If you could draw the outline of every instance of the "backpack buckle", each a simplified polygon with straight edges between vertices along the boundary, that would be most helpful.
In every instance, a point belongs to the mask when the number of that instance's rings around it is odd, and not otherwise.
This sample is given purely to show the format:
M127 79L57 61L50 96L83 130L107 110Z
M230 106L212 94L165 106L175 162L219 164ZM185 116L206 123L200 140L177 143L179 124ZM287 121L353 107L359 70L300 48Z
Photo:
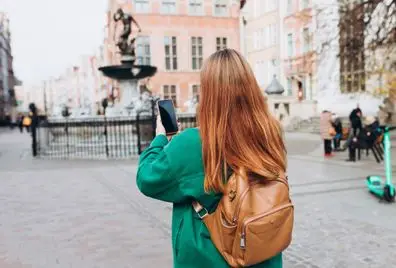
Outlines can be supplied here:
M201 204L196 201L192 202L193 208L201 220L207 216L209 214L207 209L201 205Z
M201 220L207 216L209 214L206 208L203 207L200 211L197 212L198 215Z

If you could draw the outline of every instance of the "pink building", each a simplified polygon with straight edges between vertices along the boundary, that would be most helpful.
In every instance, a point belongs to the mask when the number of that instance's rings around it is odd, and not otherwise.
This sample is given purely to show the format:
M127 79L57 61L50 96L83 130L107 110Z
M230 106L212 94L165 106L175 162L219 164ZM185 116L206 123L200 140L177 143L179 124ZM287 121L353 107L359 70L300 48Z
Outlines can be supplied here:
M313 0L286 0L284 8L283 27L283 40L284 44L283 55L283 69L286 82L288 95L296 96L299 100L312 100L315 98L316 70L316 56L313 49L313 35L315 24L314 26L312 3Z
M165 98L172 98L180 111L186 111L187 107L186 103L198 94L199 84L199 74L203 61L215 51L227 47L239 50L239 11L240 5L239 1L219 0L143 0L125 1L121 4L114 0L109 0L107 37L105 41L107 62L114 64L120 62L114 42L114 23L112 16L118 7L122 7L125 12L132 13L142 29L137 40L137 64L149 64L159 67L156 75L146 81L141 81L141 86L145 85L155 94ZM138 33L135 26L132 33ZM122 24L116 27L121 31Z

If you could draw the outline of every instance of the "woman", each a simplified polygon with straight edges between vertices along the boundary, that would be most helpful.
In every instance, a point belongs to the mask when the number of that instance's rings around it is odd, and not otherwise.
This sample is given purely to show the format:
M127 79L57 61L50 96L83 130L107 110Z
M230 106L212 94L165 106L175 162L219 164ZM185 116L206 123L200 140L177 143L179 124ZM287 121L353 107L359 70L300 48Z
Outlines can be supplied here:
M189 268L215 267L220 268L229 266L217 250L211 240L207 228L192 208L192 201L196 200L210 211L214 211L221 196L227 176L223 175L229 170L234 171L241 168L260 175L265 178L276 178L279 172L286 172L286 152L279 123L271 116L265 99L248 64L238 52L226 48L215 53L206 61L201 72L201 83L200 102L197 116L199 128L185 130L172 138L166 137L162 123L157 124L157 135L147 150L141 154L137 176L137 184L142 193L153 198L173 203L172 236L174 267ZM282 253L253 267L282 268Z
M325 157L329 157L332 156L332 146L331 142L333 138L332 134L336 134L335 133L331 133L332 129L332 123L331 112L324 110L321 115L320 122L320 131L321 137L324 143L324 153Z

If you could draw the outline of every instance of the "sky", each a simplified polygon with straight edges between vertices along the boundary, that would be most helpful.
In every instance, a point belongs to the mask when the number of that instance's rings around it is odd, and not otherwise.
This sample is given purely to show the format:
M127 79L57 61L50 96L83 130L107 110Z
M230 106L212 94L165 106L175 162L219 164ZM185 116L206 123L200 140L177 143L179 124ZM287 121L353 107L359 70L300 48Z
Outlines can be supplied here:
M62 74L68 67L79 64L81 55L86 55L95 54L99 47L103 41L103 31L105 20L105 13L107 6L107 0L0 0L0 11L5 11L10 19L10 23L12 39L12 51L14 58L14 71L17 77L26 85L36 85L52 76L56 77Z

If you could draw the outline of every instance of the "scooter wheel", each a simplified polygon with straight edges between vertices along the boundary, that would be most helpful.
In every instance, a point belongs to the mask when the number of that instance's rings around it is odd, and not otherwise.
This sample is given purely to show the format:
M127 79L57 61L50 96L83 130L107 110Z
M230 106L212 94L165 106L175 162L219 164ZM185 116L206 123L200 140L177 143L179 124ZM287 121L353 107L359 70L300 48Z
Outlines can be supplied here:
M389 186L390 185L386 185L384 188L384 197L385 201L390 202L394 202L395 200L395 195L393 194L392 196L391 191L391 190Z

